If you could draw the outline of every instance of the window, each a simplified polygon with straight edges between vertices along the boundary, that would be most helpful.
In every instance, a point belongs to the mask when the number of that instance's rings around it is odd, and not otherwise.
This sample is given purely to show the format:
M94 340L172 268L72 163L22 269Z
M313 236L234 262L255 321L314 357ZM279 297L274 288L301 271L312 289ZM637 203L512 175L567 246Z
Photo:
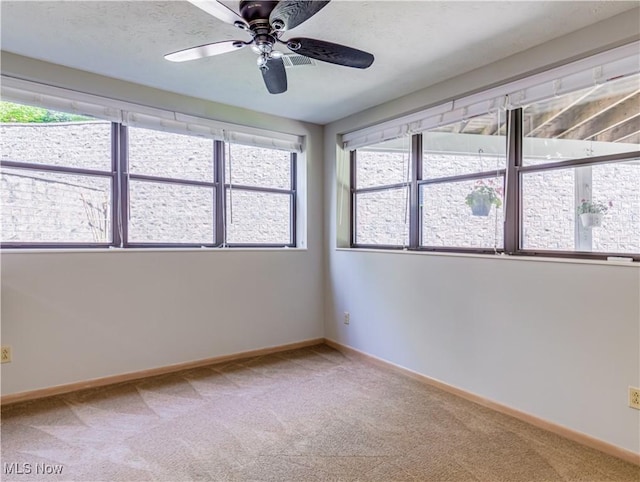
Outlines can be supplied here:
M522 172L522 196L523 200L522 221L523 232L521 244L523 250L542 251L547 250L616 253L626 255L640 252L640 158L627 161L587 164L582 166Z
M2 155L0 173L2 212L2 243L7 246L40 245L108 246L118 241L113 232L116 173L115 160L112 156L111 138L113 128L111 123L89 117L37 108L3 101L0 111L3 121L0 125L0 138Z
M420 246L427 248L445 248L449 247L498 250L503 248L503 225L504 177L506 162L506 129L504 111L470 118L425 132L421 135L422 157L418 161L422 167L422 179L418 179L420 218Z
M128 127L127 132L128 144L127 157L128 169L127 173L128 213L126 223L127 243L133 246L148 244L209 246L216 245L215 230L215 217L214 140L135 127Z
M555 251L564 252L605 253L627 255L640 252L640 163L638 153L640 149L639 98L640 75L633 75L525 106L522 110L523 122L523 150L520 182L521 186L521 233L520 248L525 251L538 252Z
M574 256L603 259L612 256L640 259L640 74L633 73L591 86L529 102L517 108L494 108L492 112L466 117L466 108L441 112L433 118L422 116L418 123L433 125L430 129L411 136L410 157L406 137L352 149L352 211L353 247L372 245L426 250L492 252L526 255ZM364 143L368 139L404 131L387 123L377 133L370 129L348 135L346 145ZM492 106L509 104L506 98L484 103ZM438 122L446 115L460 119L447 123Z
M411 141L405 137L357 149L352 156L352 183L354 246L378 246L432 249L446 248L492 250L503 249L503 196L506 159L505 115L487 114L433 129L414 136Z
M225 167L226 215L226 243L230 245L250 245L259 244L264 245L295 246L295 234L293 218L295 211L295 170L296 154L280 150L245 146L228 143Z
M291 151L222 143L213 139L120 124L83 115L55 111L23 104L0 102L0 126L2 157L0 162L2 247L74 247L235 246L295 246L296 154Z
M379 246L400 247L409 245L409 216L411 164L409 142L407 137L395 140L381 143L356 151L352 157L352 200L354 216L354 245L363 246Z

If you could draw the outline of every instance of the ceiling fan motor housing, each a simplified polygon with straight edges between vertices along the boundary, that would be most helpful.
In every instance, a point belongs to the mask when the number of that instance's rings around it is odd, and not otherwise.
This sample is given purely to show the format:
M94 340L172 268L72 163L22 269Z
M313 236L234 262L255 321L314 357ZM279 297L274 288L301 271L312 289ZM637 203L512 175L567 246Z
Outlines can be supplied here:
M244 0L239 3L240 14L250 26L253 23L260 20L268 22L269 17L272 11L278 3L277 1L266 1Z

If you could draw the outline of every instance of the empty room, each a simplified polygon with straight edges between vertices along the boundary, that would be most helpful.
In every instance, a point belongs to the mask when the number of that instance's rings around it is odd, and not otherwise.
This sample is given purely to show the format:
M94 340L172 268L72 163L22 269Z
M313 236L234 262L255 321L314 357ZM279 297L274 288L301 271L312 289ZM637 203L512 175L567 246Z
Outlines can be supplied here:
M130 481L640 481L640 6L637 1L234 1L1 1L0 84L1 480Z

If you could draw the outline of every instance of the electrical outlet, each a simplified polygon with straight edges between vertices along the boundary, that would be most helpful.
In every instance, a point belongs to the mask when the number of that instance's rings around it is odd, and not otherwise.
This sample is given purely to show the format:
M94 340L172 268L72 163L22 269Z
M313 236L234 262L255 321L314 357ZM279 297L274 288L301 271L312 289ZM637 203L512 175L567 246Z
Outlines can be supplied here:
M636 409L640 410L640 389L638 388L633 387L629 387L629 406Z
M12 361L12 358L11 347L7 345L3 345L1 348L1 363L7 363Z
M349 325L350 321L350 313L348 312L344 312L344 324Z

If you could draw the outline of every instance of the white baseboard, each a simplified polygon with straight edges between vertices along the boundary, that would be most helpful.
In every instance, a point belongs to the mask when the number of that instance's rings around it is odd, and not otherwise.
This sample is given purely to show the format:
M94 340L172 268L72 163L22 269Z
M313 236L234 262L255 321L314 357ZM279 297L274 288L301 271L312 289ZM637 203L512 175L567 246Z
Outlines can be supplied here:
M88 389L130 381L209 365L270 354L317 345L325 343L323 337L299 342L214 357L149 369L77 382L39 389L5 395L0 398L0 405L3 405L26 401Z

